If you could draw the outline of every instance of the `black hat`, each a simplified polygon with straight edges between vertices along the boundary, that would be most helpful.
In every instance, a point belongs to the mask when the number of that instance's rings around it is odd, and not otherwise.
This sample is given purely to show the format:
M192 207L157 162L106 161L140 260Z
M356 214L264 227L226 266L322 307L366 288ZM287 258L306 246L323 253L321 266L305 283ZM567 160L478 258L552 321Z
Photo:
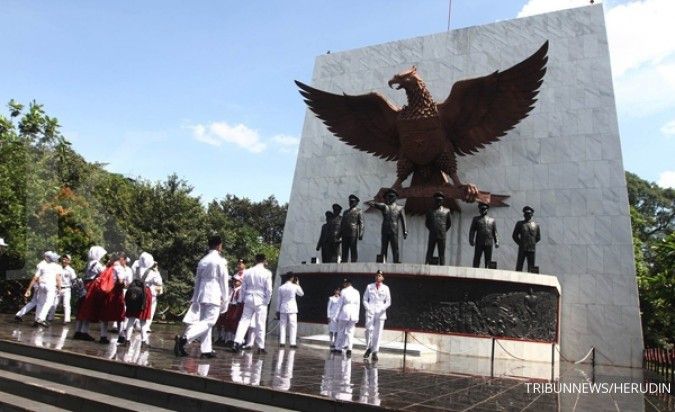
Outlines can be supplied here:
M286 273L281 275L282 279L287 280L288 280L295 276L295 274L291 271L290 271Z
M357 201L358 202L361 200L354 194L350 194L348 198L351 200L353 199Z
M523 213L524 213L528 211L532 213L534 213L534 209L533 208L529 206L526 206L522 209Z
M399 194L395 189L391 188L390 188L386 190L385 195L387 195L391 193L392 193L398 197L399 195Z
M435 192L433 195L434 198L438 197L445 198L445 196L442 192L438 191L439 192Z
M335 203L332 206L333 209L336 210L334 209L342 210L342 208L339 204Z
M484 208L488 208L490 207L489 204L483 202L479 202L478 205L478 207L479 209Z

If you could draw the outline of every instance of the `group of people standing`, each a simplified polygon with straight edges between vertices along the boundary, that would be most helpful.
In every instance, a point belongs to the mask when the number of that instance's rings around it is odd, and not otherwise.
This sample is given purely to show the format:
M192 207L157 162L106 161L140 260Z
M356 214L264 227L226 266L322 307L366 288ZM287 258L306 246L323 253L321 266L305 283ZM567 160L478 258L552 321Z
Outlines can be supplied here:
M200 261L197 266L194 290L190 303L190 307L183 319L187 325L183 333L175 337L174 352L175 356L187 356L186 345L192 341L200 341L201 358L212 358L217 355L213 349L212 334L215 326L219 334L217 341L228 343L232 351L237 352L251 344L244 345L247 332L257 347L259 353L265 353L265 339L267 311L272 295L272 274L266 267L266 257L262 254L256 255L254 267L245 269L245 261L241 260L237 264L238 272L231 280L231 286L228 285L229 278L226 259L220 255L223 249L221 236L213 235L208 240L209 252Z
M91 323L99 323L100 329L99 343L110 343L109 332L117 330L118 334L117 343L125 344L131 339L135 326L140 327L142 346L148 346L148 334L157 304L157 296L162 293L163 283L157 264L149 253L145 252L131 265L125 253L120 252L109 254L102 246L92 246L88 252L88 258L83 277L79 278L70 264L72 258L68 255L61 256L51 251L45 252L43 260L37 265L36 271L27 288L24 296L31 299L15 316L15 321L20 322L27 313L35 307L36 312L34 326L49 327L48 321L53 321L57 304L62 303L64 310L64 323L71 322L71 301L74 301L77 310L75 332L73 339L92 341L96 340L89 333Z
M247 269L245 260L239 259L236 267L237 273L229 278L226 259L221 256L222 248L222 237L215 235L208 239L209 251L200 261L197 266L195 284L189 308L182 321L187 325L183 333L175 337L174 352L176 356L189 356L185 346L191 341L200 341L200 358L215 358L217 353L213 350L213 331L216 330L215 344L228 347L233 353L257 347L257 353L266 353L266 326L268 309L272 296L272 274L266 267L266 257L262 254L256 255L254 265ZM279 320L280 334L279 343L285 347L287 335L291 349L297 347L297 318L298 308L295 297L305 295L296 276L290 273L284 275L285 281L278 289L276 316Z
M391 294L388 286L384 284L384 274L378 270L375 276L375 281L367 286L361 300L361 294L352 285L351 280L347 278L343 280L342 289L336 289L333 296L329 298L327 309L331 352L340 354L344 353L350 358L353 348L355 327L359 320L360 306L362 302L365 310L365 330L366 350L363 357L368 359L372 354L372 360L377 361L380 344L380 339L384 328L384 324L387 317L386 312L391 305Z

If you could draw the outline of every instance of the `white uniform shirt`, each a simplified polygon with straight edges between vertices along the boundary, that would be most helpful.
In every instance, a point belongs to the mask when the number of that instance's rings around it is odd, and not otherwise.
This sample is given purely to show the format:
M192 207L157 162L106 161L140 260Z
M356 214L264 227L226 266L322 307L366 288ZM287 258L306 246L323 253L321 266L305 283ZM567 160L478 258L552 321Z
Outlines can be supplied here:
M163 284L162 278L158 270L151 269L145 274L144 283L151 291L152 296L154 297L158 295L158 291Z
M125 267L124 267L118 262L114 262L113 267L113 271L115 282L125 281L126 277L126 272Z
M36 275L38 279L37 283L41 286L44 286L48 288L56 288L56 278L60 275L62 268L58 263L46 263L38 265Z
M242 286L242 295L245 303L255 306L264 305L268 305L271 299L272 293L272 275L270 271L264 267L263 263L260 263L244 271Z
M63 266L61 269L62 284L62 288L69 288L72 286L72 282L77 278L76 272L74 270L71 266L67 266L64 268Z
M359 318L360 304L360 293L356 289L351 286L342 289L339 300L339 307L340 307L337 319L345 321L353 321L358 322Z
M288 313L292 314L294 313L298 314L298 308L296 298L296 296L304 297L304 291L299 285L294 283L290 281L288 281L278 288L278 300L277 311L281 313Z
M334 296L334 295L329 297L327 308L327 318L333 320L331 319L336 319L340 309L340 303L339 305L340 296Z
M133 280L133 269L129 266L125 266L124 269L124 284L125 289L130 285Z
M386 310L391 306L391 297L389 287L383 283L381 284L378 290L376 283L372 283L367 286L363 296L363 304L368 316L378 317L381 319L386 319Z
M194 303L218 305L227 304L228 298L228 289L226 283L228 277L227 266L227 262L220 254L217 250L212 250L198 262L194 291L192 301Z

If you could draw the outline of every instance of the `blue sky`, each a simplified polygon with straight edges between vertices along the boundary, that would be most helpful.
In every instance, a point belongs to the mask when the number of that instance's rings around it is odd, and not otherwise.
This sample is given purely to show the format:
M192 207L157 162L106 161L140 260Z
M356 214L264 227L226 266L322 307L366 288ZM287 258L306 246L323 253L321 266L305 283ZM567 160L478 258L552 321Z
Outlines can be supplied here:
M108 162L108 170L156 181L174 172L191 183L205 200L224 197L228 192L258 200L273 194L284 202L289 196L305 108L292 80L310 81L315 57L329 50L339 51L444 31L447 25L448 0L402 1L397 0L341 1L310 0L280 2L170 1L117 2L75 1L62 2L5 0L0 15L3 55L0 64L0 102L13 98L24 103L34 99L44 104L48 113L59 118L65 135L88 161ZM662 185L675 185L675 31L675 0L618 1L605 1L625 168ZM584 4L582 0L453 0L451 26L455 28L477 25Z

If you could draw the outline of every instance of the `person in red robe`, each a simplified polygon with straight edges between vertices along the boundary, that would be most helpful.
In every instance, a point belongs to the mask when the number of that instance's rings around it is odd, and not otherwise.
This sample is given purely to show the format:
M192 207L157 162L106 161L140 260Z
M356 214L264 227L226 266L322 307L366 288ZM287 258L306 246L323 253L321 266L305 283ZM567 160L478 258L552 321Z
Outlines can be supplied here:
M122 252L118 252L111 257L107 271L110 270L109 278L101 278L100 291L104 296L101 301L103 305L97 308L99 312L98 318L100 325L100 343L106 344L110 343L108 332L108 324L111 322L120 322L124 320L125 316L124 290L127 286L125 282L126 278L126 255Z
M106 269L100 261L106 256L107 252L102 246L93 246L89 249L88 256L88 262L85 268L83 280L85 291L85 295L82 299L79 305L76 318L76 331L73 337L76 340L84 340L91 341L95 340L89 333L89 323L98 321L96 308L103 304L101 294L94 291L98 289L97 284L99 278Z

